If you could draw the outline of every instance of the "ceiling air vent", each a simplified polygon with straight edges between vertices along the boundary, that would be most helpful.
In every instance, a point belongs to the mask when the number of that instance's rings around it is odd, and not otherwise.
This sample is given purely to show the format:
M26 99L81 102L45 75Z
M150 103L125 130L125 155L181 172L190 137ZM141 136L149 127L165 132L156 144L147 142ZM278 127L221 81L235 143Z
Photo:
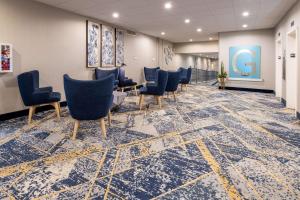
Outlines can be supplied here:
M133 31L127 30L127 34L135 36L137 35L137 33Z

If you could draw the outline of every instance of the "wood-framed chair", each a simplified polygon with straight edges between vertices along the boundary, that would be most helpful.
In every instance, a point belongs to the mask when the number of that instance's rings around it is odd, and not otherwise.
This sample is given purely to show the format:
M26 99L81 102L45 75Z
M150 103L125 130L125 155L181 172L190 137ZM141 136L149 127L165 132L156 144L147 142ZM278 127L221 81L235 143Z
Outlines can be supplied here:
M144 96L147 95L151 95L155 97L158 105L159 105L160 109L162 107L161 100L162 96L163 97L166 87L168 79L168 71L158 70L158 76L156 85L147 85L141 88L140 87L140 91L139 106L141 111L142 109L142 108L144 100Z
M181 91L183 91L183 88L184 86L187 91L187 86L190 82L191 78L192 68L190 67L188 68L180 67L180 69L179 69L181 73L180 77Z
M28 106L29 108L28 124L31 124L32 121L32 117L35 113L37 107L45 105L52 105L55 109L57 117L60 118L60 104L61 94L57 92L53 92L53 91L52 87L46 87L40 88L39 85L39 71L35 70L27 72L21 74L17 76L20 93L25 106Z
M137 88L137 83L125 76L125 71L124 67L120 67L119 70L119 75L118 77L119 81L118 86L121 91L124 92L125 89L133 89L135 92L136 96L138 95Z
M71 116L75 119L75 123L74 128L72 139L76 139L76 136L80 125L80 121L89 120L99 120L102 134L106 139L106 130L104 118L108 115L108 120L109 126L111 123L111 115L110 111L113 101L113 96L114 82L115 78L112 74L102 79L96 80L75 80L71 78L67 75L64 75L64 86L66 97L67 103Z
M179 70L177 71L172 71L174 72L169 71L168 74L168 79L166 89L167 96L168 98L170 92L171 93L173 94L174 101L176 101L176 93L180 79L181 71Z

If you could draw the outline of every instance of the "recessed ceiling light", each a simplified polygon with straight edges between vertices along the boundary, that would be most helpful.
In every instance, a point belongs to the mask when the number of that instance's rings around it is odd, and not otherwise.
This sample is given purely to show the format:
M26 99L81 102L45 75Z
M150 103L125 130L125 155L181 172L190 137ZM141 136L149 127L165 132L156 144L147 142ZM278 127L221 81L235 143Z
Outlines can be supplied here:
M165 35L165 32L161 32L161 35Z
M247 28L248 26L249 25L245 24L241 26L244 28Z
M192 39L188 40L191 42L194 40Z
M209 37L209 40L213 40L213 38L211 37Z
M241 14L245 17L249 16L249 12L247 11L245 11Z
M111 15L115 18L119 18L119 13L115 12Z
M185 19L185 23L187 24L190 23L190 19Z
M165 8L166 9L171 9L172 7L172 3L171 2L167 2L167 4L166 2L164 6Z
M202 30L203 29L199 28L198 27L197 32L202 32Z

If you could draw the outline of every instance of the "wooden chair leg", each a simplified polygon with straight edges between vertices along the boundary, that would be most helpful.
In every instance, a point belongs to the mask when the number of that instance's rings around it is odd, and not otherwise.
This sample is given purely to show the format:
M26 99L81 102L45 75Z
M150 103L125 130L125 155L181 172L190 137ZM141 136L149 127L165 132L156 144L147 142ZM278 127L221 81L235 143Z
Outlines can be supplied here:
M167 97L169 100L169 92L167 92Z
M183 84L181 84L181 91L183 91Z
M100 121L100 126L102 133L105 139L106 137L106 130L104 118L101 118Z
M134 88L136 96L138 96L137 87L135 84Z
M161 96L159 96L157 97L158 101L158 103L160 110L162 107L161 100Z
M122 88L121 91L124 92L124 88Z
M156 102L158 106L159 104L159 96L155 96Z
M31 124L32 121L32 117L35 112L36 107L35 106L31 106L29 109L28 123L29 124Z
M176 94L174 90L173 95L174 101L176 101Z
M78 120L75 120L75 123L73 133L72 139L75 140L77 135L78 130L80 125Z
M56 114L58 119L60 119L60 109L59 102L55 102L54 104L53 102L53 105L55 109Z
M187 92L188 90L187 84L186 83L185 86Z
M109 111L108 116L108 123L110 127L111 125L111 111Z
M143 103L144 99L144 95L140 95L139 104L140 110L142 110Z

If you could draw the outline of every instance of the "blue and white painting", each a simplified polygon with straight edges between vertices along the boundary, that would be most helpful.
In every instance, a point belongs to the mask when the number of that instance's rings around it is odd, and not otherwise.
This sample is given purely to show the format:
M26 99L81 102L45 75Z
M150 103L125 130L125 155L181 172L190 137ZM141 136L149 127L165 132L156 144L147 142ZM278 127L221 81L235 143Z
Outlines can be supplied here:
M116 32L116 66L122 66L122 65L124 62L124 44L125 32L122 30L117 29Z
M110 67L114 66L115 56L115 29L111 27L104 25L102 25L102 67Z
M236 79L246 79L257 80L261 79L261 47L259 46L253 45L250 45L246 46L242 46L230 47L229 72L229 78Z
M87 22L87 67L100 67L100 40L101 28L99 24L88 21Z

